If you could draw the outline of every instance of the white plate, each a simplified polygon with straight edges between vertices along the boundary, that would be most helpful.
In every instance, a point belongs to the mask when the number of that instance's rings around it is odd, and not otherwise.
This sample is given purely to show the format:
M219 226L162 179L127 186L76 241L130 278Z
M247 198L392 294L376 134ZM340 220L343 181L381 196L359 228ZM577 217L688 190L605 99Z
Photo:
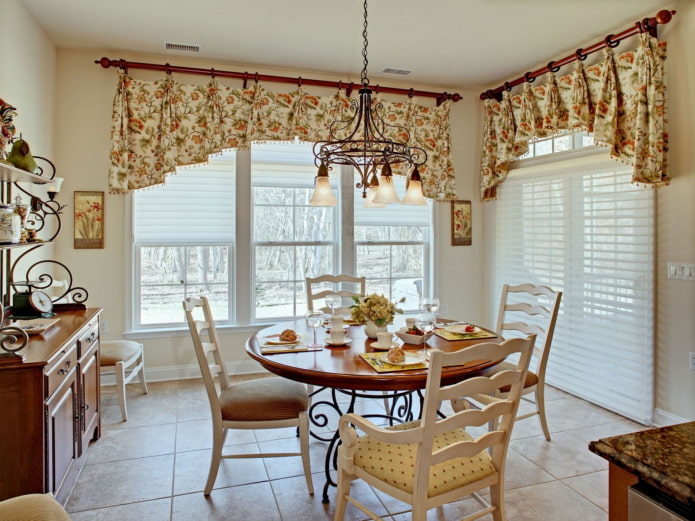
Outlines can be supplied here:
M383 362L388 363L392 365L404 366L415 365L425 362L420 354L406 351L405 354L405 359L403 362L393 363L388 361L387 354L389 353L380 353L379 359Z
M347 337L344 338L343 341L339 342L331 342L330 337L326 337L325 342L327 345L332 346L343 346L348 344L351 342L351 338Z
M264 338L263 341L264 346L287 346L298 345L302 343L301 335L297 340L291 341L286 341L280 340L279 336L270 336Z
M481 328L474 326L474 331L465 331L467 324L457 324L459 325L446 326L442 329L455 333L460 334L473 334L481 332Z
M382 346L377 343L379 342L373 342L369 345L373 348L379 350L387 350L391 348L392 347L399 347L399 344L394 342L391 346Z

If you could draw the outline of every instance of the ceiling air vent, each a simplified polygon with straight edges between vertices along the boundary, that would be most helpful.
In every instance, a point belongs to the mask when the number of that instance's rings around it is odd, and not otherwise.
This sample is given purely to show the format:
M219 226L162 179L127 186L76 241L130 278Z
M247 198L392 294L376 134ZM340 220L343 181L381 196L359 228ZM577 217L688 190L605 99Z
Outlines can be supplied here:
M196 45L184 44L178 43L164 42L164 46L165 50L170 51L182 52L187 53L192 53L196 54L200 53L200 46Z
M383 68L382 72L387 74L402 75L404 76L409 74L413 71L409 70L392 68Z

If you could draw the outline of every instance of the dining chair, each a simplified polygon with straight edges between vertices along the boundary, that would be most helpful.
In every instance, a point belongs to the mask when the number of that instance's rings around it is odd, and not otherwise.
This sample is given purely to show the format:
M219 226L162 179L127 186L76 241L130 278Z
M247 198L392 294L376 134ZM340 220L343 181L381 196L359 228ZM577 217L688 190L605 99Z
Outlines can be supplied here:
M307 412L309 401L306 385L279 377L261 378L231 384L220 350L220 344L208 299L204 296L199 298L189 297L182 302L198 362L200 367L212 413L213 445L209 474L204 490L204 495L209 497L215 482L222 458L280 457L301 456L309 494L314 494L309 455L309 426ZM282 453L231 454L222 454L222 449L229 429L267 429L297 427L300 441L300 452ZM202 320L196 318L193 313L202 313ZM219 387L219 393L215 384L215 376ZM207 357L212 356L212 361Z
M530 362L535 335L524 338L514 338L499 344L487 342L449 353L433 349L430 359L421 420L383 428L356 414L343 415L338 425L342 444L338 450L338 480L334 521L344 520L348 501L373 519L379 518L350 494L352 480L361 479L373 487L412 506L412 521L425 521L428 510L467 496L473 496L482 506L481 510L463 519L471 520L492 512L494 521L504 521L504 481L506 454L525 376ZM489 376L476 376L451 385L441 386L442 373L447 367L475 363L481 360L499 360L514 354L520 354L516 366ZM480 410L472 409L459 410L444 419L439 416L439 406L442 401L472 394L491 394L503 387L510 387L505 399L494 399ZM476 437L471 429L495 420L496 430L483 432ZM490 501L485 501L477 492L489 488Z
M538 415L546 440L551 441L551 436L547 423L545 407L545 375L562 293L546 286L529 284L513 285L505 284L502 289L496 328L497 334L503 338L532 334L536 334L537 340L530 368L526 377L522 394L522 399L534 405L534 410L518 416L517 421ZM466 401L460 400L451 402L454 408L465 407L475 404L475 399ZM504 362L489 370L495 372L507 369L510 363ZM500 389L496 395L503 398L509 389Z
M358 277L342 274L337 275L325 274L317 277L306 277L306 283L307 305L309 311L320 310L325 312L329 312L330 308L323 306L317 305L317 301L322 301L326 296L336 294L340 295L343 299L343 304L347 304L336 310L339 314L349 313L349 306L352 305L352 297L365 295L366 287L366 277ZM348 299L348 304L344 301ZM346 289L350 287L353 289Z
M0 501L0 520L11 521L70 521L70 517L58 501L50 494L45 494L33 493L19 496Z
M101 341L100 346L100 375L116 374L116 389L123 422L127 421L126 385L138 375L143 394L148 392L145 376L145 371L143 349L143 344L128 340L115 340L111 341Z

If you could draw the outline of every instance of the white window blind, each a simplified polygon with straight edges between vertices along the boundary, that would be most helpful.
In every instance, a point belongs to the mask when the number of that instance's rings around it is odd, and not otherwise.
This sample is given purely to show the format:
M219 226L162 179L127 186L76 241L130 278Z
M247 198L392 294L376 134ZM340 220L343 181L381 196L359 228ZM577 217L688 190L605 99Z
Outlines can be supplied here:
M235 223L235 154L231 152L221 156L211 158L207 165L179 169L175 175L170 175L165 184L151 189L136 192L134 200L134 226L135 240L140 243L153 244L166 244L232 242L234 237Z
M579 161L565 161L513 172L502 186L497 204L496 262L495 284L498 302L500 288L505 283L516 284L527 282L546 285L564 292L549 360L546 380L552 385L645 424L651 424L653 411L654 192L630 185L630 168L602 157L593 156Z

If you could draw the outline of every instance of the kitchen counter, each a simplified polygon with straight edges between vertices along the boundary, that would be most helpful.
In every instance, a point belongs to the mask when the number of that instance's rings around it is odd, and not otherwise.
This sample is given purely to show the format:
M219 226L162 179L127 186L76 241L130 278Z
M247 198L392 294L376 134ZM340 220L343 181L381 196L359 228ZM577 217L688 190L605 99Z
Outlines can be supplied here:
M628 518L617 512L627 504L627 487L638 483L645 484L690 509L695 509L695 421L666 427L653 429L592 441L589 445L590 450L609 461L609 507L610 521Z

